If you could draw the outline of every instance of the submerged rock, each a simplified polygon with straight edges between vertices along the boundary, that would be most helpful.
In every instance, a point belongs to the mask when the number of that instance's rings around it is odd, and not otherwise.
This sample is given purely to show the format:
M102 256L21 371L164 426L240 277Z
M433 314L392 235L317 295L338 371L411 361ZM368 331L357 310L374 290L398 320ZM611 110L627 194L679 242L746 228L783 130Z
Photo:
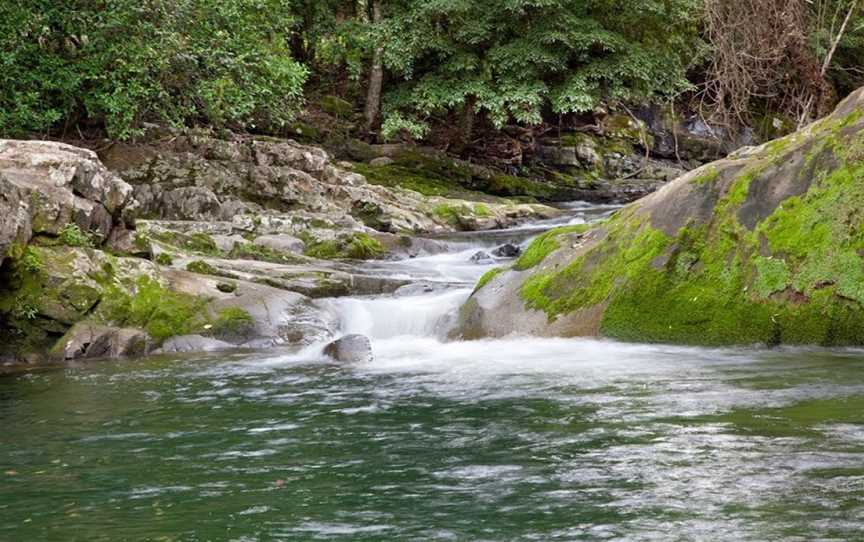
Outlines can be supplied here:
M683 176L657 192L617 212L611 219L586 232L566 227L537 238L508 272L501 273L477 290L460 312L461 336L473 338L523 333L545 336L603 336L633 341L718 345L735 344L789 344L864 345L864 157L864 92L862 88L841 103L832 115L792 135L755 148L748 148Z
M494 263L494 259L488 252L484 251L478 251L469 258L469 262L477 264L489 264Z
M491 252L492 256L500 258L514 258L520 255L521 251L521 247L508 243L496 248Z
M325 347L323 353L336 361L347 363L352 363L369 362L373 360L373 354L370 339L363 335L354 334L347 335L337 340L332 342Z

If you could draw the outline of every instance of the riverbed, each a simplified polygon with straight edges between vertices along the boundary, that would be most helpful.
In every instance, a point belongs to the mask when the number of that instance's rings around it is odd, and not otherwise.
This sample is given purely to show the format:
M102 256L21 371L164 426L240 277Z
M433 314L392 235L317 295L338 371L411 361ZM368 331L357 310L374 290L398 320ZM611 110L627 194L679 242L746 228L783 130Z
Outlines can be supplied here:
M92 541L439 540L860 540L864 521L864 351L807 349L703 349L584 340L518 338L457 343L445 339L453 314L482 272L503 262L472 263L471 255L505 241L521 243L549 223L484 236L451 238L453 251L397 262L368 264L367 271L422 280L425 288L402 295L326 300L342 317L342 330L371 336L375 360L347 367L323 358L320 344L301 351L277 350L99 363L0 378L0 540ZM563 222L593 221L611 209L575 205Z

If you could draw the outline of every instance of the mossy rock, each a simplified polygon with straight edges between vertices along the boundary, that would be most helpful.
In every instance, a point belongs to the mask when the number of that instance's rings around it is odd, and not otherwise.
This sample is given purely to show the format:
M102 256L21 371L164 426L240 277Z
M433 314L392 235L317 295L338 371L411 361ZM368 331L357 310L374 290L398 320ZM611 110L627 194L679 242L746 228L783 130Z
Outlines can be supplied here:
M351 103L341 98L331 95L320 98L319 105L321 110L335 117L342 119L347 119L354 115L354 109Z
M814 344L831 346L864 344L864 215L859 210L864 207L864 88L847 99L832 116L786 138L729 157L681 177L665 189L619 211L610 220L566 244L558 242L562 235L552 232L536 239L513 269L497 281L503 294L480 288L462 312L463 327L472 336L505 335L514 331L566 336L592 334L630 341L712 345L751 344Z
M331 260L336 259L346 259L363 260L376 259L385 255L387 251L381 242L365 233L352 233L338 236L336 239L323 241L307 238L307 245L304 251L304 255L315 258Z

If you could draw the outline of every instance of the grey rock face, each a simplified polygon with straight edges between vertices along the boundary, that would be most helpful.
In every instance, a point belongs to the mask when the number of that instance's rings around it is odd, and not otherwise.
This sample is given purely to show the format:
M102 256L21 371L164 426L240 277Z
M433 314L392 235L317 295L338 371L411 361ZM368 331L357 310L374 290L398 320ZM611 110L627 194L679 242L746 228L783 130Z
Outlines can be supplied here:
M111 359L146 355L153 350L154 342L145 332L137 329L118 328L114 327L85 322L80 322L72 327L61 340L55 348L54 354L59 358L66 361L88 359Z
M285 234L277 234L273 235L265 235L255 238L253 242L256 245L283 252L289 252L302 253L305 245L303 241L293 236Z
M327 345L324 349L323 353L336 361L347 363L354 363L369 362L373 360L373 354L370 340L367 336L356 334L347 335Z
M56 142L34 141L0 140L0 263L12 243L26 244L35 234L56 235L69 224L76 224L81 230L95 233L102 239L106 239L115 227L131 226L133 213L137 206L132 196L133 190L131 186L105 168L92 151Z
M176 353L211 352L229 350L237 347L233 344L215 339L206 337L199 335L188 335L169 338L158 352L167 354Z

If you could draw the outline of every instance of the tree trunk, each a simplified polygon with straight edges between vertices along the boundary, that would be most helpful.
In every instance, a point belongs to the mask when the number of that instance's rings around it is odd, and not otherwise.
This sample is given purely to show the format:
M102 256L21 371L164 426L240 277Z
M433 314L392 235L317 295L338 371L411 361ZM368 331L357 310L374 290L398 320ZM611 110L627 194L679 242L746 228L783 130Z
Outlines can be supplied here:
M379 121L383 83L384 72L383 65L383 46L377 45L374 50L371 68L369 76L365 110L365 128L367 134L371 134ZM371 0L372 18L371 22L376 25L380 23L382 18L381 0Z
M457 154L462 155L471 143L472 139L476 116L476 99L473 95L467 97L464 103L459 124L459 129L453 150Z

